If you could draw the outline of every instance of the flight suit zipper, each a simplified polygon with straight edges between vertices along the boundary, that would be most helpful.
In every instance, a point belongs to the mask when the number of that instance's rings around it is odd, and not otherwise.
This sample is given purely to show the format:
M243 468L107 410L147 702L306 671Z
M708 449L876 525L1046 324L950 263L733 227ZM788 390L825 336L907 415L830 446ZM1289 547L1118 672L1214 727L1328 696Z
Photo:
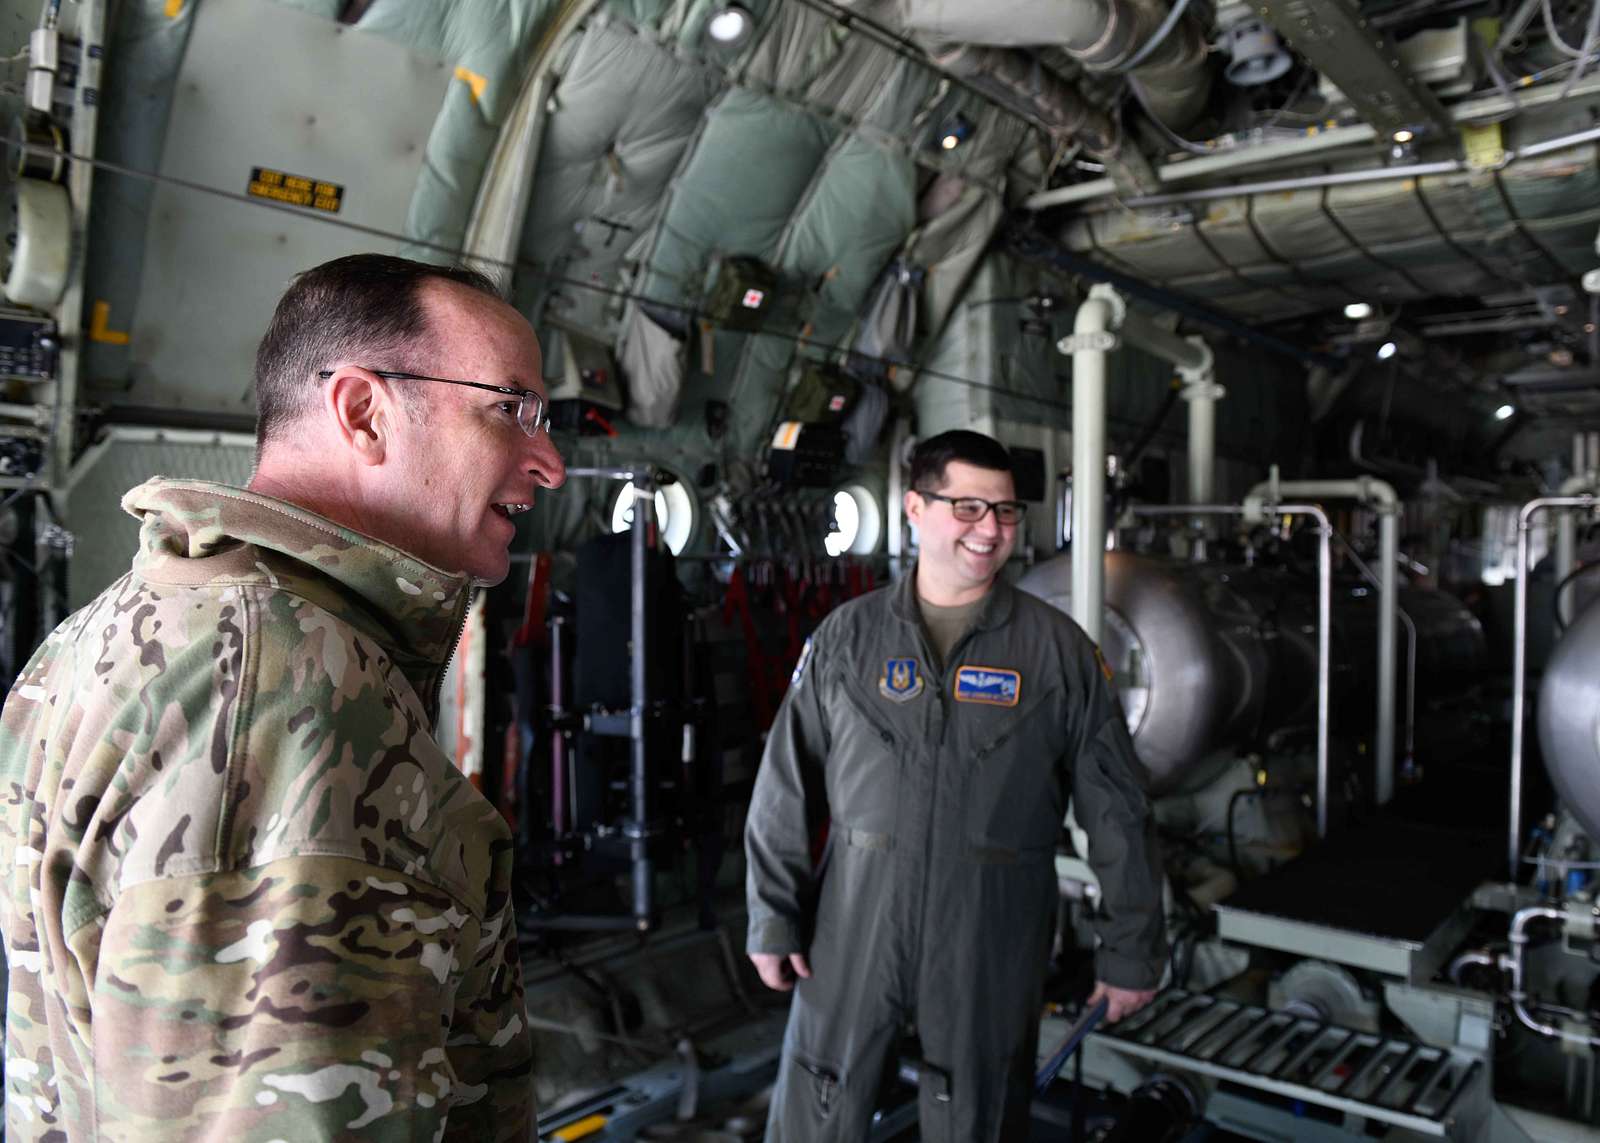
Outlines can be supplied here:
M1059 688L1053 686L1042 695L1033 700L1014 715L1000 733L975 751L975 760L981 760L1005 745L1032 716L1039 709L1051 699Z

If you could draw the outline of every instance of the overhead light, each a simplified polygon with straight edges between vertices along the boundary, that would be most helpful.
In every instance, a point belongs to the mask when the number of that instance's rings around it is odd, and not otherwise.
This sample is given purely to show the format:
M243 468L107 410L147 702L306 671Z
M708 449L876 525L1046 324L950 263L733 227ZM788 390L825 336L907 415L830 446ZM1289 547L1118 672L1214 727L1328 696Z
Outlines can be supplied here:
M1494 416L1497 421L1504 421L1514 415L1515 411L1514 407L1510 404L1503 404L1496 409Z
M748 37L753 23L751 15L742 5L730 3L722 6L713 14L707 26L707 31L711 38L721 44L732 46L739 44Z
M1376 356L1380 360L1386 360L1394 356L1398 349L1397 344L1393 341L1387 341L1378 347Z
M1344 306L1343 313L1346 318L1352 320L1360 320L1370 317L1373 312L1373 308L1369 303L1361 302L1353 302Z
M937 138L939 147L946 151L953 151L969 138L973 130L973 125L963 114L955 113L940 128Z
M1412 142L1415 138L1415 133L1409 129L1402 128L1393 133L1392 138L1395 143L1403 145Z

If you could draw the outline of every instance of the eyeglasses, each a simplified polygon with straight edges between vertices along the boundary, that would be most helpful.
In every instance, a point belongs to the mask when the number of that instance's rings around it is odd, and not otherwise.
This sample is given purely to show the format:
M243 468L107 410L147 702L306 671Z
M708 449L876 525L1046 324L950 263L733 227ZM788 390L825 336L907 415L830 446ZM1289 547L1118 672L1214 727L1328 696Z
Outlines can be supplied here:
M1013 500L994 502L974 497L955 498L917 488L917 493L926 500L934 500L950 503L952 515L959 521L971 523L981 521L992 509L999 524L1006 526L1016 525L1023 519L1028 505L1024 502Z
M550 428L550 419L545 413L543 397L537 391L403 372L375 370L367 370L376 376L392 380L420 380L469 387L502 394L518 399L514 418L527 436L534 437L541 428L548 433ZM335 371L323 370L318 373L319 379L326 380L332 376Z

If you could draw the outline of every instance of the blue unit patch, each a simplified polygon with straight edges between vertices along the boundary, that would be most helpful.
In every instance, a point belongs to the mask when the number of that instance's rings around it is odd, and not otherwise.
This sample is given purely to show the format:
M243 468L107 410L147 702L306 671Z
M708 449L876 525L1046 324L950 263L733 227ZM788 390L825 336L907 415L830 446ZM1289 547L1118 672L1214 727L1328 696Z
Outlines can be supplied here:
M953 683L954 695L957 701L1009 707L1016 706L1020 699L1022 681L1020 672L1011 669L980 666L963 666L958 669Z
M884 673L878 684L880 693L886 698L900 702L908 701L921 693L924 688L924 680L915 658L891 658L886 661Z

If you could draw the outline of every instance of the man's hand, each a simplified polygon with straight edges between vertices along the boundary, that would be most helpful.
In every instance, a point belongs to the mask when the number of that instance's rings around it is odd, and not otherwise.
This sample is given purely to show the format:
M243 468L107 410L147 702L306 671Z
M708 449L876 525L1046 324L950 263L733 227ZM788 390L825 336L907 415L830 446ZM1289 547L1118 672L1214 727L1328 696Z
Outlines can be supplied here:
M1108 1024L1113 1024L1148 1005L1156 995L1156 990L1131 990L1109 985L1097 980L1095 988L1087 1002L1088 1006L1092 1006L1102 999L1107 999L1108 1005L1105 1021Z
M748 955L755 966L764 984L772 990L788 991L793 989L796 977L808 979L812 976L805 955L797 953L789 955L753 953Z

